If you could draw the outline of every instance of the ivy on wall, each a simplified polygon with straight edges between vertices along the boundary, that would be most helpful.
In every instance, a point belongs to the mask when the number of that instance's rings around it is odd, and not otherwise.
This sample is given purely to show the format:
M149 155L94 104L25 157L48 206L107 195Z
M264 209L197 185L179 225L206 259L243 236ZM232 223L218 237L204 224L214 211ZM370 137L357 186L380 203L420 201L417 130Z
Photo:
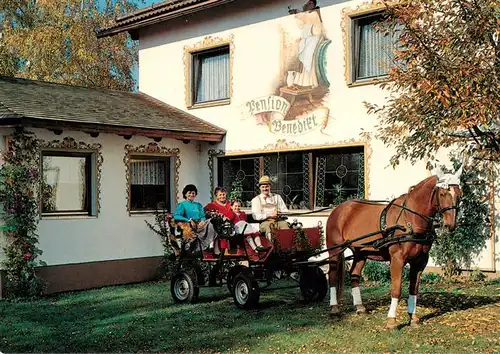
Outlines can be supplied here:
M3 222L2 230L5 237L4 246L5 259L3 263L6 274L5 290L8 297L35 297L42 294L44 285L42 279L35 274L35 267L46 264L38 259L42 252L38 247L38 236L36 232L39 219L39 210L37 194L40 180L39 165L39 143L32 132L28 132L21 128L15 130L7 150L3 154L4 163L0 169L0 211Z

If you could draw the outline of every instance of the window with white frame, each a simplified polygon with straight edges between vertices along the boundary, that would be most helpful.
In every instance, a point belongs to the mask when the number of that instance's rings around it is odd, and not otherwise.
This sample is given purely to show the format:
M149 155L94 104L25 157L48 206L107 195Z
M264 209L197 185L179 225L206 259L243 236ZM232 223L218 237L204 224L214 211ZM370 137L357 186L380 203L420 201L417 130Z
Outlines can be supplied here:
M259 194L258 181L261 175L269 175L272 182L272 191L281 195L289 209L315 209L329 206L351 197L358 197L363 198L365 193L364 187L365 182L364 146L356 146L352 147L314 150L229 157L218 158L218 185L223 186L230 192L235 186L239 187L243 203L246 207L250 206L251 199Z
M368 81L385 77L388 73L391 66L394 65L393 60L394 56L393 52L396 44L398 31L394 29L388 29L387 25L383 23L384 16L384 12L377 12L373 13L350 17L350 43L351 83Z
M228 45L218 47L191 53L191 61L192 65L191 72L191 104L193 105L223 100L230 99L230 49Z
M96 162L96 157L94 152L46 151L42 151L42 162L41 167L42 173L41 196L41 208L42 214L77 215L97 215Z
M165 208L166 210L170 210L170 175L170 157L131 156L129 163L129 184L130 182L129 195L130 211L148 211Z

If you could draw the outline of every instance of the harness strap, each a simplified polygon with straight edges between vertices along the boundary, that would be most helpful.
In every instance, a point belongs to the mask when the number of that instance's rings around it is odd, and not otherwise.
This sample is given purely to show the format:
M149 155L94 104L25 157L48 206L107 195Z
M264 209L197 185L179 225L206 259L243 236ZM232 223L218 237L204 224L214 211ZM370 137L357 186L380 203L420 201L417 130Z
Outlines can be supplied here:
M380 230L386 230L387 226L387 215L389 208L393 205L397 198L396 198L389 202L389 204L382 210L380 218Z
M435 239L435 235L432 231L427 233L415 233L403 234L395 236L393 234L387 237L382 238L375 241L370 245L377 249L389 246L393 244L407 242L413 242L421 244L431 244Z

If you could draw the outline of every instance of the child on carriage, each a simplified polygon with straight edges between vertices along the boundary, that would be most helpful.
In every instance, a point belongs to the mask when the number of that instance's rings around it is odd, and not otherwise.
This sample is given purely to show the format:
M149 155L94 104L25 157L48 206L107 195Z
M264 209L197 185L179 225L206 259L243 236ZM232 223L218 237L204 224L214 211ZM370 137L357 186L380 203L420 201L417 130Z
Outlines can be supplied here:
M245 212L241 210L241 206L242 202L238 200L231 201L231 207L235 215L233 221L235 225L235 230L237 234L246 234L246 240L252 249L256 252L262 252L269 249L261 245L260 233L259 229L255 227L247 222L247 216Z

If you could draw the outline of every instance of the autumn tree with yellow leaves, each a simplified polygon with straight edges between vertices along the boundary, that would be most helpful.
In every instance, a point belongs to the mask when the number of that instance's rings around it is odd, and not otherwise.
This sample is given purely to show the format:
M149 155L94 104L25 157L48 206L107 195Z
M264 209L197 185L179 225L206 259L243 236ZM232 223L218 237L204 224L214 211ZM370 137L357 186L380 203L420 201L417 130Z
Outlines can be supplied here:
M393 64L390 69L387 81L379 85L391 95L384 106L366 103L369 112L377 114L379 120L375 135L386 144L396 148L396 152L390 161L396 166L402 158L413 162L426 158L432 162L436 151L442 147L457 147L478 161L499 161L500 154L500 2L496 0L407 0L387 3L387 19L379 29L393 35L399 43L395 46Z
M97 29L113 24L114 18L137 9L136 0L109 0L103 1L81 0L0 0L0 75L14 76L23 78L90 87L96 87L130 91L135 85L132 70L137 61L137 50L136 43L132 42L126 33L100 39L96 37Z

